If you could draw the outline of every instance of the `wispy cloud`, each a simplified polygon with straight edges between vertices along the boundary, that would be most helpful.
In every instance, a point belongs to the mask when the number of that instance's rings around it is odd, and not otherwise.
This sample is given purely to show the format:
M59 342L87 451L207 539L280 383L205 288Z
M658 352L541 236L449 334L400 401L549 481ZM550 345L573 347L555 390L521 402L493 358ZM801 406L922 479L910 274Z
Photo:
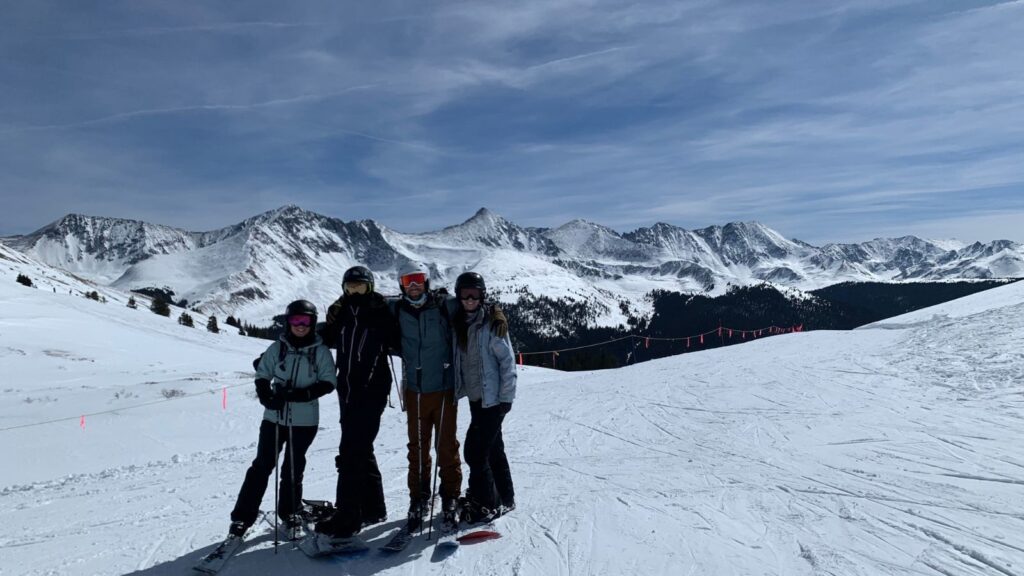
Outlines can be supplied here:
M597 0L439 3L427 9L387 2L342 6L323 0L306 0L287 10L265 0L243 6L183 2L167 6L7 4L0 11L0 86L0 195L19 193L17 218L0 216L0 233L24 232L73 209L79 197L109 198L123 216L156 214L166 224L211 228L288 201L350 218L376 218L397 229L418 231L453 223L483 204L526 225L552 226L577 216L625 230L663 220L694 228L732 220L760 220L787 235L818 243L906 231L962 230L1024 210L1024 72L1016 62L1024 48L1024 2L969 0L955 5L907 0L685 2ZM1024 231L992 226L1024 241ZM175 196L197 199L168 206ZM212 201L224 210L203 210Z

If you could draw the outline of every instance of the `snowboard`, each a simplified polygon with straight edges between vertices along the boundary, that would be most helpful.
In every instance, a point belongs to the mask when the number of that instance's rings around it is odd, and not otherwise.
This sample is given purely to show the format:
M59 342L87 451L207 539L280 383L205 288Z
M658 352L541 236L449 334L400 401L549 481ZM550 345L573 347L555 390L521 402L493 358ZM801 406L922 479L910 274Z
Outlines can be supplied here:
M354 554L366 551L369 547L364 540L358 536L354 536L342 540L332 541L332 537L311 531L306 537L299 541L298 547L309 557L316 558L333 555L341 555Z
M462 544L471 544L499 538L503 535L495 529L493 522L488 524L475 526L461 531L457 537L458 542Z

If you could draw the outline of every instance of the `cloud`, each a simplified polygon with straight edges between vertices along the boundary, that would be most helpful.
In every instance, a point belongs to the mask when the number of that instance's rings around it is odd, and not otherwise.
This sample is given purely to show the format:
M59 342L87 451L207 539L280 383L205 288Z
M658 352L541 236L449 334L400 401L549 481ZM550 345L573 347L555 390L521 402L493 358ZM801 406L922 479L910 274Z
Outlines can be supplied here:
M32 203L71 207L82 194L108 197L128 215L155 213L170 225L201 221L206 228L288 201L352 218L376 218L399 230L423 230L450 224L483 204L525 225L553 226L577 216L624 230L662 220L694 228L732 220L758 220L812 242L947 225L1019 209L1024 175L1024 74L1015 61L1024 48L1024 3L977 2L969 11L915 1L635 2L604 0L438 3L427 8L392 1L348 6L312 0L282 9L277 3L72 6L44 2L4 6L0 20L10 23L0 41L0 158L0 193L28 192L23 215L41 213ZM23 232L42 224L19 219L0 220L0 233ZM210 215L204 202L233 207ZM172 206L171 197L195 199Z

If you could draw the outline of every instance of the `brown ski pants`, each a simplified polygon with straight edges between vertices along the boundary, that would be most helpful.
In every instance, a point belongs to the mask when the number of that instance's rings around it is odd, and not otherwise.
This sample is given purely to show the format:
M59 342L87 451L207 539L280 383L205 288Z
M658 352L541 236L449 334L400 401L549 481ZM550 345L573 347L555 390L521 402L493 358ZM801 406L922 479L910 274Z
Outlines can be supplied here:
M431 480L432 462L431 455L432 435L436 437L435 445L441 485L440 492L443 499L456 499L461 495L462 473L459 452L460 445L457 436L457 407L453 391L422 393L406 390L404 398L408 425L408 458L409 462L408 485L411 498L427 498L432 492Z

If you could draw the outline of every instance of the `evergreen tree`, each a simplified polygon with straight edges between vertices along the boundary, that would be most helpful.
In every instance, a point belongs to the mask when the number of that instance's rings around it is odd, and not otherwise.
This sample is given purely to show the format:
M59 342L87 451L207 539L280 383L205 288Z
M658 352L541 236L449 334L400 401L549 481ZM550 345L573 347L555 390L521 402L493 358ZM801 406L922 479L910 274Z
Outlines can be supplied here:
M178 320L178 324L189 327L194 327L194 321L192 317L186 312L182 312Z
M130 296L129 301L128 299L127 307L128 307L132 309L137 309L137 303L134 297L135 296Z
M218 324L217 320L215 316L210 316L206 327L209 332L215 333L219 333L220 330Z
M150 308L151 311L157 314L162 316L169 317L171 311L169 306L167 302L161 299L157 298L153 298Z
M16 279L17 282L25 286L29 287L33 287L33 284L31 280L28 276L19 273Z

